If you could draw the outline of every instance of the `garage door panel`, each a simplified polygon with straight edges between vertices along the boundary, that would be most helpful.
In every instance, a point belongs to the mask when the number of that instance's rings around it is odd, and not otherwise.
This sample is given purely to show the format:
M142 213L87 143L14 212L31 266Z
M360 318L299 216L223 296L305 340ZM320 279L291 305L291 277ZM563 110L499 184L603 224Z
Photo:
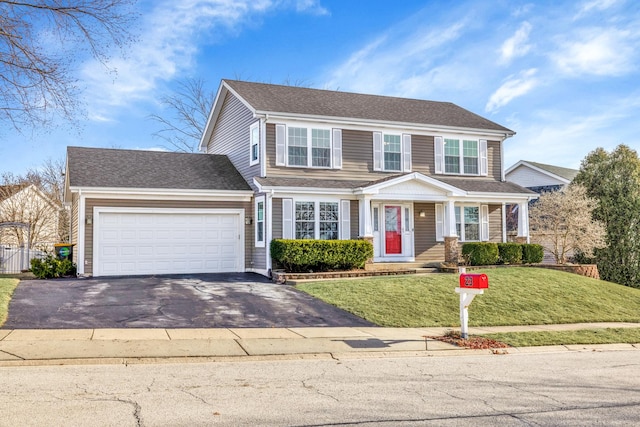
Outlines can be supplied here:
M219 213L193 214L146 212L100 212L96 225L98 230L95 251L98 255L96 269L97 275L118 275L223 272L233 272L242 270L243 242L239 239L241 222L239 214Z

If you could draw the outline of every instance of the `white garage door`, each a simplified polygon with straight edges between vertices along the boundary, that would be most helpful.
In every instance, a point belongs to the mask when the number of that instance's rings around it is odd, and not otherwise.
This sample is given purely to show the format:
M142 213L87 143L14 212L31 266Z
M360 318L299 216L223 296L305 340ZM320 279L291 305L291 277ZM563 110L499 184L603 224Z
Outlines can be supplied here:
M181 212L143 211L139 210L132 212L97 211L95 215L94 234L95 251L94 258L94 276L160 274L228 272L244 271L244 249L240 226L241 216L238 212Z

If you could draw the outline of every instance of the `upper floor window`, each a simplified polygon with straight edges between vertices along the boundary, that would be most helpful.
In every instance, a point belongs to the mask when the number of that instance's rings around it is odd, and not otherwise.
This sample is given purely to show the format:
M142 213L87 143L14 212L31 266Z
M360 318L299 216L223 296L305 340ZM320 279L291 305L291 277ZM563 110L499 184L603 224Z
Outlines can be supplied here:
M288 126L284 124L276 124L276 166L291 166L317 168L331 168L338 169L342 167L342 129L325 129L312 127L294 126Z
M474 175L487 175L488 168L487 153L487 140L463 138L435 137L435 173Z
M402 171L401 158L401 139L400 135L383 134L384 144L384 169L388 171Z
M380 132L373 132L373 171L407 172L411 171L411 134L388 134Z
M331 132L327 129L312 129L296 127L288 127L288 165L293 166L331 167Z
M259 121L250 126L250 165L253 165L259 163Z

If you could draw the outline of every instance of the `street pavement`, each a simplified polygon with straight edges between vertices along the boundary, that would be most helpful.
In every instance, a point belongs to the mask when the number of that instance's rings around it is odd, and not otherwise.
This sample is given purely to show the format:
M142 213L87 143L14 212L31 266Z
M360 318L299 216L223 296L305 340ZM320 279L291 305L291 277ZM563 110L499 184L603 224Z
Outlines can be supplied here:
M537 352L579 351L586 350L640 350L640 344L582 345L564 345L560 346L478 350L463 349L428 337L443 335L452 328L394 328L372 327L295 327L291 328L214 328L97 329L12 329L0 330L0 366L99 363L151 363L155 362L253 359L260 358L274 359L285 358L323 358L427 356ZM579 324L519 326L469 328L469 333L473 335L499 332L551 331L603 328L638 328L640 324L632 323L583 323Z

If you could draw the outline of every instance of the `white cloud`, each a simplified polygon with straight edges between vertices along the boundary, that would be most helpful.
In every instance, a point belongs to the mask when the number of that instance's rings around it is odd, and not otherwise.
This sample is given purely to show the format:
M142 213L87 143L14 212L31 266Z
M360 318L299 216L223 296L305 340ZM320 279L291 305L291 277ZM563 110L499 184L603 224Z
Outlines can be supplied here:
M103 65L94 61L86 63L82 70L82 78L87 84L87 98L92 110L89 116L100 117L108 116L111 109L149 98L160 83L170 81L183 72L191 68L199 48L199 43L206 38L208 43L214 42L238 27L277 8L290 8L307 13L320 14L329 13L315 0L278 1L274 0L186 0L180 1L167 0L153 4L151 10L146 13L142 23L141 40L132 46L126 57L113 60L109 65L116 73L106 74Z
M637 38L629 31L607 28L595 28L581 31L575 40L567 41L561 44L559 51L552 55L553 60L558 68L565 74L572 75L620 76L628 73L636 68L637 55L636 48Z
M509 63L514 58L523 56L531 49L531 45L527 43L529 39L529 35L531 31L532 27L530 23L525 21L515 33L515 34L503 43L500 49L500 55L501 53L500 62L503 63Z
M490 97L488 103L486 104L485 111L489 112L493 112L497 110L501 107L507 104L515 98L525 95L538 85L538 79L535 77L538 70L534 68L523 71L517 76L510 76L508 80L501 85Z
M592 0L583 3L580 7L574 19L579 19L592 12L600 12L608 9L617 4L622 2L619 0Z
M439 28L419 26L407 34L404 28L393 28L351 55L348 59L331 71L323 87L330 88L344 88L351 91L381 94L392 92L398 95L397 88L402 90L401 96L411 96L418 88L415 84L423 85L432 80L435 71L431 66L444 55L453 42L459 38L465 27L465 21L459 21ZM396 31L402 32L399 36ZM423 93L425 87L421 86ZM407 87L411 82L411 88Z

